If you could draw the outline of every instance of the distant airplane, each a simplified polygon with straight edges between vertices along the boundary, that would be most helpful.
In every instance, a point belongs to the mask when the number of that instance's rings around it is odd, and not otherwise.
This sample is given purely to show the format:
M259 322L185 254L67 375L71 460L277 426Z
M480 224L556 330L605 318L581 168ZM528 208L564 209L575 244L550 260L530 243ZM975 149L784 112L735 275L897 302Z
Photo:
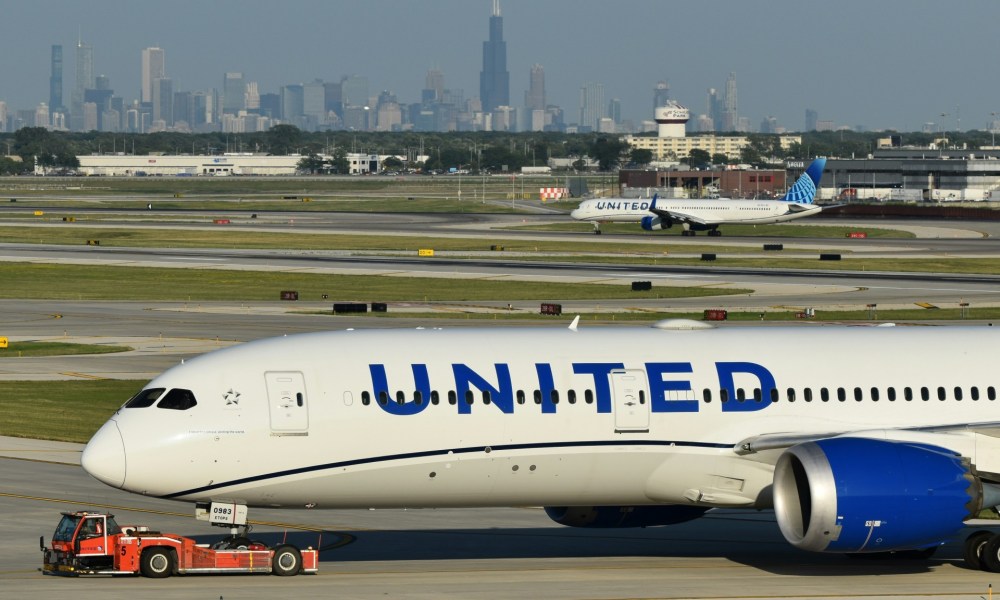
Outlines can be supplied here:
M574 219L593 223L596 234L600 234L600 222L640 223L643 229L650 231L669 229L676 223L683 227L682 236L693 236L698 231L707 231L710 236L720 236L719 225L742 224L766 224L782 222L801 218L819 213L823 208L812 203L825 166L826 158L816 158L781 200L744 200L723 198L713 199L659 199L654 195L653 200L614 198L584 200L570 215Z
M144 495L197 503L206 514L231 514L234 507L375 508L542 506L556 523L581 527L634 527L668 525L694 519L713 507L774 509L782 535L798 549L837 553L887 553L921 558L958 533L984 508L1000 505L1000 380L995 369L1000 350L1000 327L717 327L690 320L667 320L650 327L578 327L579 317L569 327L361 330L309 333L255 341L190 359L158 376L119 409L88 443L81 456L86 471L108 485ZM1000 537L980 530L967 540L966 559L1000 572Z

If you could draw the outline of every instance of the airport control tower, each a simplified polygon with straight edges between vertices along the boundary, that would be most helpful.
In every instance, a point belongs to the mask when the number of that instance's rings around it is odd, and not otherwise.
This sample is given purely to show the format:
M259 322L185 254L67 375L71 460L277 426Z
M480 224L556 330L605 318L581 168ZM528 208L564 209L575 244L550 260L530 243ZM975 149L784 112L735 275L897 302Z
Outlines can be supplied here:
M666 105L657 107L654 112L654 118L658 126L658 137L663 138L681 138L685 137L685 126L690 117L690 111L686 108L673 100L669 100Z

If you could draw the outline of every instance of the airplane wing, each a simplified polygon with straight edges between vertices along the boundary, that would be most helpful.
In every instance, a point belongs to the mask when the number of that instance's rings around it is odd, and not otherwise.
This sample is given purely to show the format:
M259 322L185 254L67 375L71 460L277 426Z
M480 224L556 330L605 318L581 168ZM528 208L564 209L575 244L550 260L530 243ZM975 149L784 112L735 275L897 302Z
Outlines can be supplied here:
M737 443L734 447L734 451L740 455L747 455L767 450L782 449L803 443L847 435L854 433L862 434L869 433L876 430L844 430L805 434L783 433L764 434L747 438ZM897 428L900 431L908 431L932 433L950 433L966 431L1000 438L1000 422L991 421L989 422L965 423ZM894 429L878 429L878 431L891 431Z
M668 220L675 223L691 223L699 225L707 225L714 224L714 222L689 214L683 212L670 210L661 209L654 206L648 210L665 220Z

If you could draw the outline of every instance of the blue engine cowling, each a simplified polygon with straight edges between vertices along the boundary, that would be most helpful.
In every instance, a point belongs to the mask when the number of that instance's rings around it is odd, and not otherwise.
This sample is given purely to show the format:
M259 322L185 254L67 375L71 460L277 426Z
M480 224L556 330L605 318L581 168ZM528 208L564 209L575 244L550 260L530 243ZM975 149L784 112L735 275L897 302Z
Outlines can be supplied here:
M662 218L658 216L646 216L641 219L641 225L644 230L653 231L669 228L672 226L672 222L668 219L665 223Z
M972 474L968 461L952 451L939 447L914 443L845 437L828 439L796 445L782 454L775 467L773 493L776 516L782 533L788 542L801 549L820 552L882 552L930 547L942 543L963 527L963 521L979 512L982 506L982 482Z
M585 528L623 528L672 525L695 519L703 515L709 509L702 507L675 505L658 506L597 506L545 507L545 512L550 519L562 525Z

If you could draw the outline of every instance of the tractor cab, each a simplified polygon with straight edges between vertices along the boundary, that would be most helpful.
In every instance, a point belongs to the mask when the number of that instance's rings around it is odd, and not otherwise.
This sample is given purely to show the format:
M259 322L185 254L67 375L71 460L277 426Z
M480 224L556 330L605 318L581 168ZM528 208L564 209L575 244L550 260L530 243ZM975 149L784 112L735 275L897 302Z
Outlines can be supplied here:
M106 556L110 551L109 536L121 533L121 529L115 520L113 515L100 513L82 512L76 512L70 513L64 512L52 538L52 550L72 553L78 556Z

